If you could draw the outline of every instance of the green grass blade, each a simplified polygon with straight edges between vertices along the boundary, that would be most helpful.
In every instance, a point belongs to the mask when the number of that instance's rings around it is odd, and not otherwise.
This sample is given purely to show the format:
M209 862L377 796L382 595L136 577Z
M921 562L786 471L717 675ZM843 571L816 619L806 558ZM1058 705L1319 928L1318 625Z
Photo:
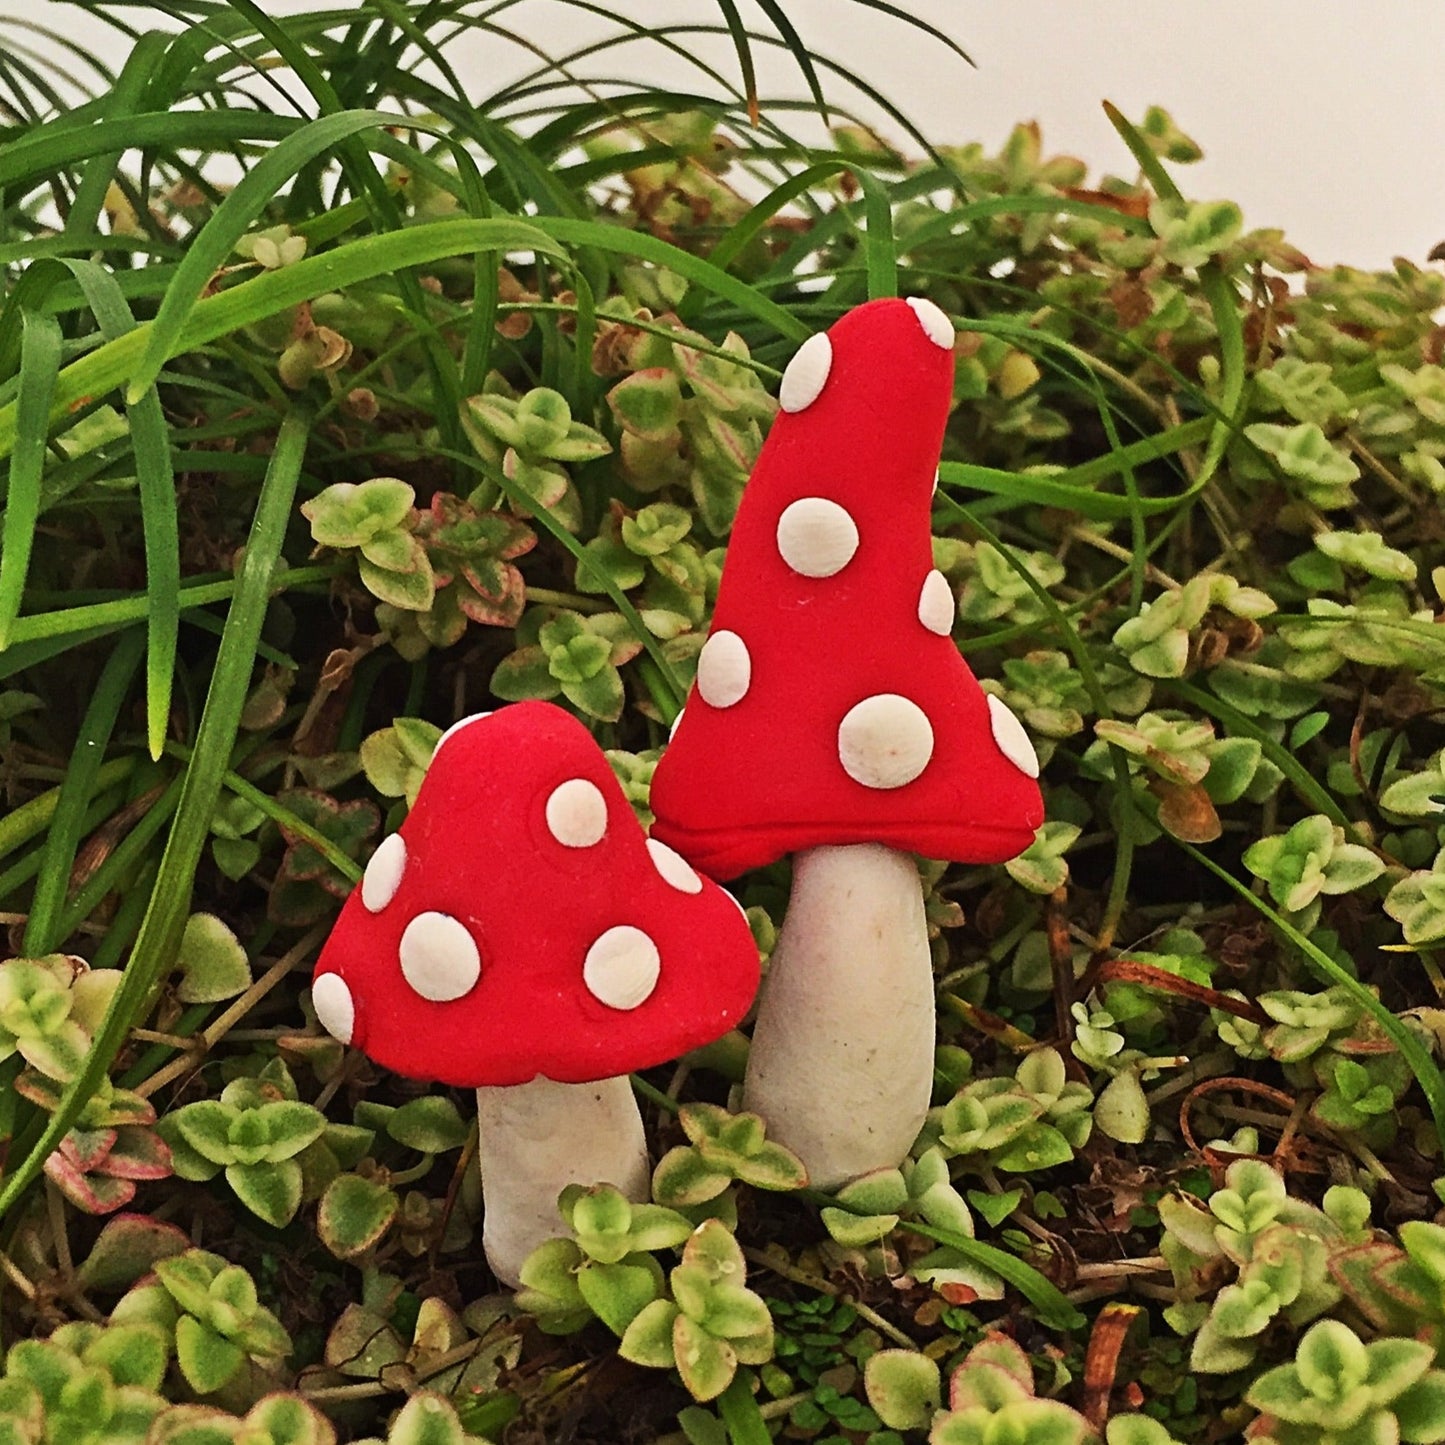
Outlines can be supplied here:
M778 0L757 0L759 7L772 23L801 71L821 117L826 125L829 120L829 108L808 47Z
M40 642L60 638L78 638L129 625L146 617L149 600L144 594L103 602L85 604L43 613L36 613L18 620L15 626L13 640L16 645ZM229 599L236 588L233 580L194 584L183 589L180 599L182 607L201 606Z
M887 188L875 174L863 167L855 166L852 172L861 183L865 196L866 230L864 244L869 300L898 296L897 256L892 219L892 202Z
M1128 518L1130 525L1130 591L1128 609L1130 616L1138 615L1142 607L1144 587L1150 556L1148 532L1133 466L1124 452L1115 414L1098 375L1085 369L1085 382L1096 398L1096 410L1110 447L1109 455L1117 458L1129 508Z
M1003 195L970 202L931 219L909 233L906 252L953 237L960 228L995 215L1058 214L1098 220L1134 234L1149 234L1150 226L1145 218L1130 216L1107 207L1058 196L1042 195ZM822 215L809 230L783 251L766 273L764 280L775 285L789 284L805 255L825 250L856 223L858 212L866 206L866 199L834 207ZM896 203L957 184L951 177L935 167L908 177L891 187ZM975 285L988 278L974 278Z
M123 120L102 121L80 128L46 126L42 133L0 147L0 190L14 191L31 183L46 181L77 162L122 148L171 148L177 144L178 128L174 113L160 112L129 117ZM207 151L246 141L279 141L295 132L302 123L295 119L239 110L186 112L182 143L187 150Z
M752 54L749 33L733 0L715 0L722 14L738 60L743 83L743 90L751 122L757 126L760 117L755 66Z
M16 641L0 656L0 681L5 681L62 654L83 643L106 635L116 629L112 627L101 627L75 634Z
M31 957L53 952L63 940L56 926L63 906L85 816L98 789L98 780L110 739L144 650L145 636L139 630L122 635L103 668L83 719L58 796L57 805L46 838L38 876L23 936L22 951Z
M62 334L57 320L26 311L22 318L21 369L16 411L16 437L7 490L3 528L0 532L0 652L9 644L21 607L41 501L41 483L45 464L50 412L62 355Z
M163 244L149 238L124 235L119 236L98 232L80 232L61 236L34 237L23 241L0 245L0 266L31 262L49 257L86 256L98 253L115 252L123 255L141 253L161 253Z
M125 802L125 795L102 780L92 795L92 802L81 819L80 833L83 838L107 822ZM21 888L31 883L39 872L43 859L44 847L37 847L0 872L0 900L13 898ZM24 901L15 896L16 910L23 911ZM58 936L66 936L63 922L57 930ZM133 763L138 760L131 757L128 761Z
M931 38L941 43L969 65L974 65L972 58L959 44L940 28L926 21L914 12L903 9L884 0L853 0L853 2L901 21L920 30Z
M146 565L148 642L146 674L147 740L152 759L159 758L168 724L178 644L181 583L179 529L170 440L157 388L153 385L127 408L136 468ZM113 277L93 262L66 263L87 295L105 338L113 340L135 328L134 317Z
M170 37L162 32L153 31L144 35L132 50L110 94L103 99L106 120L122 120L142 109L151 76L170 42ZM66 233L73 234L94 230L124 150L118 149L112 152L92 156L86 165L72 202L66 222Z
M114 84L115 75L105 62L104 57L85 47L60 30L12 15L0 17L0 22L11 29L22 29L42 38L47 44L62 50L93 71L100 80L107 84ZM66 68L66 77L84 89L86 84L80 81L72 68ZM8 47L0 46L0 54Z
M321 113L321 120L339 123L345 112L338 93L306 47L293 33L293 26L270 17L252 0L230 0L229 8L256 29L307 88ZM337 147L343 171L352 193L365 198L379 230L394 231L402 228L402 216L385 178L355 133L339 137ZM422 324L419 337L437 399L437 411L443 440L458 445L457 417L462 401L460 373L451 351ZM418 321L424 324L428 301L417 276L408 265L397 271L396 281L407 307ZM339 73L344 76L356 76L358 59L353 50ZM430 160L413 149L408 152L419 163ZM448 139L455 153L462 156L464 147ZM386 132L380 133L381 149L388 149ZM426 130L446 136L434 126L420 126ZM299 169L310 168L319 157L313 157ZM407 123L415 127L419 123L412 118Z
M72 1126L86 1100L90 1098L174 958L188 910L194 876L238 730L276 566L293 505L307 442L307 418L292 412L281 425L258 502L223 639L219 649L190 764L185 773L177 808L146 912L121 984L100 1026L85 1061L35 1145L14 1162L0 1192L0 1217L10 1210L39 1175L45 1160Z

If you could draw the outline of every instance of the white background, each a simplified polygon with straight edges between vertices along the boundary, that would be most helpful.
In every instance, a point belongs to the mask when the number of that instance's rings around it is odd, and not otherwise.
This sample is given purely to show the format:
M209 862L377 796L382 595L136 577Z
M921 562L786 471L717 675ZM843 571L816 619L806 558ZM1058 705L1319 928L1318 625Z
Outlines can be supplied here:
M787 0L788 13L812 49L854 68L909 113L933 139L953 144L979 139L994 148L1018 120L1038 119L1048 152L1075 153L1097 171L1132 173L1131 161L1099 109L1106 97L1137 121L1149 103L1162 104L1205 149L1206 161L1176 173L1187 196L1237 200L1250 226L1280 226L1315 262L1385 267L1398 254L1420 263L1445 236L1445 5L1439 0L998 0L915 0L905 7L945 30L972 54L977 70L903 24L841 0ZM39 42L3 21L27 18L104 49L112 65L121 58L113 32L75 6L46 0L0 0L0 45ZM607 28L552 0L523 0L502 16L511 28L549 52L601 34ZM481 95L536 62L501 38L472 40L449 57ZM609 61L611 73L696 88L698 81L655 49L634 45ZM712 0L619 0L616 9L640 22L717 21ZM790 60L777 57L763 71L763 93L802 94L802 84ZM737 67L725 49L688 39L734 79ZM261 0L277 16L313 5ZM151 23L138 6L123 11L138 27ZM855 99L838 81L828 88L837 102ZM743 12L762 24L761 13L743 0Z

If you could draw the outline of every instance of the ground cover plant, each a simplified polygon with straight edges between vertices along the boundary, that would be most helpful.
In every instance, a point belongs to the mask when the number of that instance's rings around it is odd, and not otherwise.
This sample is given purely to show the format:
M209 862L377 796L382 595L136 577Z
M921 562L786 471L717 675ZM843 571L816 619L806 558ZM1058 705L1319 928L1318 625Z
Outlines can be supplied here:
M437 46L455 31L498 44L506 7L379 1L276 23L249 2L117 8L136 35L119 70L76 56L94 98L72 103L13 21L0 48L0 449L8 469L0 547L0 1085L0 1442L142 1442L868 1442L1427 1442L1445 1439L1445 1014L1444 528L1445 272L1427 260L1372 274L1318 263L1223 200L1186 198L1195 142L1162 110L1118 116L1119 174L1094 177L1023 123L997 153L893 119L901 151L834 103L815 145L819 94L848 88L768 4L773 33L749 36L734 6L648 43L692 57L689 90L633 84L635 26L484 97L465 96ZM1022 720L1041 756L1048 820L1025 855L999 868L921 866L941 1005L934 1108L909 1160L824 1195L731 1099L747 1030L635 1081L656 1162L651 1203L573 1188L513 1297L485 1271L471 1098L382 1075L318 1028L306 985L339 903L414 796L445 726L507 700L554 698L593 728L638 812L705 636L734 509L795 347L864 298L926 295L956 322L957 394L934 511L935 559L957 596L959 648ZM765 959L788 891L781 864L736 885ZM753 94L753 54L784 49L813 95L805 105Z

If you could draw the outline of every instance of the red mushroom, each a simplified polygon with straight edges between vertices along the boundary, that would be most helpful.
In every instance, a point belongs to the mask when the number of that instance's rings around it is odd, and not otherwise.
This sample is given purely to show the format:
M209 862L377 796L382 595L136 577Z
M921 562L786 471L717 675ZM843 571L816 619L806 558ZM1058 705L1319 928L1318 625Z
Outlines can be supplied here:
M414 806L400 829L377 848L317 961L312 997L318 1017L329 1032L398 1074L477 1089L484 1199L484 1248L497 1278L515 1286L521 1263L536 1244L560 1231L556 1198L566 1184L609 1182L633 1199L646 1199L650 1179L641 1123L626 1075L716 1039L742 1017L757 990L757 950L736 901L661 843L646 839L604 756L581 722L549 703L525 702L463 721L443 735Z
M955 601L931 554L929 509L952 392L954 328L941 309L924 299L868 302L803 344L784 373L781 407L738 510L711 631L700 655L696 685L653 780L654 835L719 880L795 852L793 895L762 995L744 1101L768 1120L772 1135L801 1155L814 1182L826 1186L899 1161L913 1141L930 1099L935 1001L921 887L910 853L963 862L1002 862L1027 848L1043 818L1037 760L1022 725L997 698L985 696L951 639Z

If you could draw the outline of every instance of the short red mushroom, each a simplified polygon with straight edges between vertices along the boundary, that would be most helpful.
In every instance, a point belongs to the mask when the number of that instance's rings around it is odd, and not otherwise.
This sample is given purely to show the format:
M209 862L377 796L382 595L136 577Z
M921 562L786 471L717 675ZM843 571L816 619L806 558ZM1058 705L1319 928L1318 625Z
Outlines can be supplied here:
M375 851L317 961L311 998L327 1031L398 1074L477 1089L484 1204L483 1248L498 1279L515 1287L522 1262L535 1245L561 1231L556 1196L569 1183L611 1183L634 1200L647 1198L649 1173L641 1122L626 1075L713 1040L743 1017L756 991L759 961L751 933L735 901L663 844L646 838L598 746L580 722L551 703L525 702L462 721L443 735L410 815Z
M718 880L795 853L793 895L763 990L745 1087L745 1105L766 1117L772 1135L801 1155L815 1184L827 1187L903 1158L923 1121L930 1095L935 1021L933 981L919 878L910 854L973 863L1005 861L1027 848L1043 819L1037 760L1023 727L1002 702L983 693L950 636L957 609L950 587L931 559L930 505L952 392L954 327L929 301L886 299L860 306L803 344L784 372L780 408L738 510L710 634L699 657L696 685L653 780L654 834Z

